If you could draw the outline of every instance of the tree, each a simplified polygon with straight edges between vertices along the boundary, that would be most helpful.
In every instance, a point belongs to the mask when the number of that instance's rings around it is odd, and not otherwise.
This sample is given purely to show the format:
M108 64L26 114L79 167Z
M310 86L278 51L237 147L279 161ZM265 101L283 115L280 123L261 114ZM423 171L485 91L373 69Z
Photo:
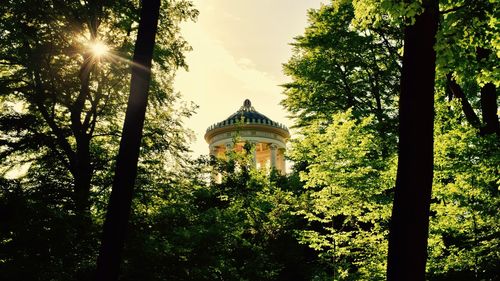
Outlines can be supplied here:
M333 276L339 280L384 279L384 272L389 210L392 197L392 183L396 157L397 91L400 74L400 58L397 51L401 44L400 27L386 20L383 24L364 27L354 26L355 8L350 1L322 6L318 11L310 11L309 16L310 25L303 36L297 37L294 46L294 55L285 66L285 72L294 80L285 86L286 99L282 103L292 114L296 122L298 140L292 143L291 157L295 164L295 171L299 176L305 189L297 193L300 203L297 213L308 222L298 230L301 242L314 249L320 257L325 268L322 275L325 281Z
M376 81L384 89L399 88L399 65L403 64L393 47L398 45L398 28L390 27L411 25L423 9L418 2L406 3L362 1L350 2L332 1L332 4L310 12L310 25L294 45L294 55L285 66L285 71L294 81L284 86L286 97L282 104L292 113L303 139L293 144L292 156L308 190L304 192L305 202L321 202L321 208L306 209L301 212L314 224L310 237L305 237L302 241L319 249L319 254L328 256L334 244L328 240L328 231L319 231L318 225L322 225L332 210L341 209L342 202L328 201L326 195L320 196L319 190L334 184L341 174L326 180L319 176L309 176L321 167L333 174L340 165L332 161L324 161L325 165L317 164L318 152L328 150L315 144L319 143L332 147L343 141L355 143L349 136L331 135L332 140L323 139L330 125L336 123L337 116L330 113L341 113L350 108L354 119L360 120L372 114L376 116L377 111L369 106L367 90L358 92L357 88L375 90L362 78L371 76L362 74L378 73L376 66L387 70L385 75L369 81ZM454 98L459 98L467 120L486 138L480 145L486 152L497 146L487 135L486 121L481 122L477 107L482 111L480 92L484 92L486 86L491 93L494 85L498 84L497 73L494 69L496 58L491 52L478 58L480 48L495 49L495 39L499 33L493 24L495 16L490 2L441 3L441 23L434 47L437 53L437 89L441 90L448 87ZM383 90L383 118L374 121L384 120L386 131L380 130L380 126L373 126L381 136L389 136L385 160L388 164L394 157L395 137L395 124L399 115L390 109L396 108L396 91ZM389 68L390 63L382 62L373 66L359 63L371 50L365 46L376 46L380 43L387 43L375 57L396 62ZM430 259L430 276L455 276L451 269L437 259ZM442 204L452 209L453 201L465 208L463 212L467 214L467 192L462 189L459 197L455 196ZM434 241L449 241L438 228L433 228L430 251L434 254L439 253L439 247ZM494 93L487 102L483 99L485 107L490 114L483 118L493 125L497 119L492 113L497 106ZM453 130L462 130L463 123L450 121L458 116L449 112L439 119L444 127L451 126ZM482 252L476 256L483 261L478 268L488 268L485 272L491 272L495 261ZM432 178L431 144L427 143L427 189ZM425 238L421 238L420 278L423 278L425 261ZM432 119L432 95L428 84L426 117ZM462 173L457 164L438 171L448 175ZM437 225L447 218L442 211L430 218ZM493 231L485 228L476 231L478 237L490 237ZM415 73L410 77L422 77L425 73L428 81L434 81L431 71ZM489 192L491 182L486 180L475 189ZM469 245L466 237L458 236L455 240L456 245ZM427 120L427 140L432 139L432 121ZM365 198L359 198L359 204L369 206L372 202ZM440 107L457 106L440 99ZM339 82L343 72L348 74L345 85ZM474 139L462 140L473 147L478 145ZM445 155L439 161L454 161L451 155ZM489 221L486 209L484 213L475 211L478 215ZM418 105L414 102L405 102L406 98L401 98L400 104ZM467 248L458 246L452 251L463 251L469 253ZM495 162L488 153L481 153L488 161ZM429 188L422 208L430 201ZM451 233L459 232L459 227L449 227ZM496 206L493 198L484 206ZM390 201L392 195L389 188L385 198ZM424 112L414 112L413 117L419 118ZM427 229L421 228L421 235L426 236ZM346 84L354 87L346 92ZM419 135L411 139L416 141L423 136ZM333 205L324 208L325 201ZM445 131L439 130L435 134L445 134ZM346 252L346 257L356 255ZM421 93L412 96L422 98ZM374 166L364 163L368 169ZM462 273L466 275L466 264ZM447 183L438 182L440 187ZM433 60L432 54L426 59ZM442 137L437 145L442 145ZM419 127L409 126L411 130ZM414 242L405 242L408 246ZM373 35L368 38L364 34ZM420 217L425 221L425 215ZM403 144L407 141L400 139Z
M435 164L429 240L429 255L427 269L429 280L496 280L498 276L498 266L500 262L498 234L500 230L497 213L500 203L498 193L498 181L500 174L498 166L500 152L495 135L478 135L479 130L460 118L462 114L462 104L457 100L445 101L444 87L437 91L436 107Z
M6 3L2 8L2 31L10 45L2 45L2 72L6 73L2 82L2 95L14 102L18 96L30 106L29 110L31 114L24 114L20 116L5 116L4 122L9 122L17 117L19 126L25 130L30 127L29 120L35 118L47 126L48 130L33 129L27 135L42 140L42 144L50 145L59 157L60 165L65 165L74 177L74 194L75 208L80 214L89 208L88 199L90 191L90 180L92 172L89 142L95 128L95 112L99 103L95 103L86 111L85 102L91 93L91 75L95 75L98 58L86 48L76 49L76 42L82 31L87 30L91 41L98 40L97 29L101 22L103 6L95 2L84 5L76 4L63 7L63 3L45 2L41 5L28 2L26 3ZM27 142L29 137L11 144L8 140L3 144L10 145L10 149L4 150L4 157L20 149L26 150L32 147ZM62 104L67 110L64 120L68 126L61 126L59 118ZM72 27L65 30L56 27L66 15L69 19L67 24ZM82 56L68 63L65 57L78 51ZM71 72L73 76L71 80L62 81L54 78L67 74ZM103 86L98 89L93 89L96 96L102 96ZM74 137L74 147L68 139L68 136ZM24 5L30 5L33 9L26 10ZM80 10L78 16L74 16L76 10ZM100 97L93 100L98 101Z
M253 147L247 142L242 152L230 151L226 154L225 159L216 160L213 167L221 176L221 183L211 183L205 192L199 194L198 201L207 214L214 211L215 217L205 217L208 229L219 228L223 229L221 239L216 240L225 244L222 248L227 249L221 254L220 273L216 275L219 279L238 280L310 280L322 270L321 265L310 249L299 244L295 237L295 229L304 222L293 214L296 202L292 194L289 179L271 171L253 169L252 151Z
M308 220L308 227L298 230L300 242L308 245L318 253L326 270L334 280L384 280L387 249L387 226L390 218L391 198L388 194L394 176L395 160L390 161L380 153L383 141L373 128L374 116L367 117L357 121L350 112L339 113L332 116L332 123L327 125L317 122L302 130L302 137L294 141L290 159L302 161L307 158L308 167L300 172L300 178L304 183L305 192L298 200L297 214ZM327 277L323 280L332 280Z
M137 9L133 1L110 2L106 1L44 1L7 1L1 8L0 29L4 40L0 47L0 60L1 74L0 90L3 107L0 125L6 137L2 137L2 166L6 169L12 168L15 164L30 163L49 155L69 172L74 181L69 187L73 189L72 199L75 211L82 216L87 216L95 193L95 187L100 185L95 176L111 168L110 156L114 153L102 147L118 142L119 132L118 128L128 86L121 82L128 72L128 62L132 49L131 41L136 32ZM176 16L162 22L159 31L161 37L155 55L156 67L163 70L163 74L155 77L153 101L156 107L169 106L168 96L172 96L170 84L175 70L179 67L185 67L183 52L190 49L178 33L178 22L196 17L197 11L193 10L189 1L171 1L162 8L163 13ZM91 51L95 42L108 45L109 50L106 56L99 56Z
M424 280L427 255L427 244L429 217L433 174L433 139L435 63L436 57L434 49L435 39L438 26L439 13L437 1L423 1L423 12L416 16L414 24L405 27L403 64L399 105L399 135L398 168L389 236L389 245L387 271L387 280Z
M486 226L486 221L493 225L490 210L496 208L496 197L490 192L499 173L493 167L498 166L498 160L493 156L498 145L489 135L496 131L497 111L495 88L500 80L496 71L498 31L494 6L489 1L458 2L440 1L441 22L436 37L432 33L436 28L437 4L433 1L432 14L433 29L420 29L427 39L417 43L405 42L405 56L419 44L426 43L425 54L411 57L421 63L427 62L427 70L404 75L400 104L401 117L394 111L401 64L408 72L408 57L401 63L398 53L399 27L407 26L407 33L420 28L409 27L416 23L421 24L422 6L419 2L334 1L310 13L310 25L303 36L297 37L294 46L294 55L285 66L285 72L294 80L285 86L286 97L282 104L292 113L302 137L292 145L292 157L307 189L303 192L304 208L301 212L312 224L303 231L309 231L309 236L302 236L302 242L318 249L318 254L331 257L334 245L330 234L340 230L329 226L331 213L342 209L344 202L329 199L324 190L346 176L336 171L342 168L342 161L357 159L354 148L337 157L339 161L320 156L321 152L329 156L342 143L352 144L373 134L368 129L376 129L378 135L389 137L385 146L387 150L383 162L390 166L391 159L395 159L395 125L399 117L401 128L398 190L400 194L403 178L415 175L418 170L405 169L403 164L411 164L408 144L412 142L417 151L425 146L427 151L413 154L415 167L420 158L426 174L418 179L425 181L425 191L419 187L412 196L407 196L407 214L419 212L421 225L412 234L419 237L419 244L410 239L400 245L420 247L418 252L396 246L411 256L406 261L419 257L417 274L408 274L413 278L423 279L425 267L428 211L431 202L431 240L428 249L432 256L428 264L429 276L435 280L450 278L490 278L494 275L496 259L482 247L497 243L493 237L497 230ZM331 126L337 123L338 114L351 109L353 119L359 122L369 115L377 116L376 107L370 107L370 97L376 88L368 86L377 82L382 89L383 118L375 118L376 124L383 119L386 132L379 126L365 126L355 141L346 135L330 133ZM448 88L450 102L439 97L439 130L435 131L439 156L438 177L434 183L437 187L431 201L432 165L432 125L434 88L441 92ZM345 251L346 268L352 267L343 278L350 278L360 271L365 270L365 266L356 267L348 259L356 257L357 251ZM375 52L375 58L385 58L376 64L360 63L373 46L384 46ZM359 197L356 203L347 200L350 205L383 207L367 198ZM455 99L459 100L467 121L476 129L472 129L457 115ZM389 201L392 197L392 184L388 183L382 197ZM361 235L356 235L354 231L343 229L353 234L347 247L355 245ZM473 235L464 235L459 222L467 224ZM419 143L424 134L411 135L412 131L424 128L426 140ZM357 165L369 169L375 167L366 159ZM408 90L426 87L425 91L408 95ZM458 154L449 151L454 144L461 148ZM345 190L356 190L357 185L344 184ZM471 171L467 172L467 161L474 161ZM365 79L374 73L379 73L378 79ZM480 140L470 136L476 132L485 139ZM436 67L432 66L434 59L432 45L436 51ZM487 171L491 176L477 176L481 171ZM425 99L425 107L413 99ZM447 210L455 214L452 219L447 218ZM457 132L465 133L465 138L457 138ZM396 267L402 272L406 268L392 265L390 271ZM366 179L362 184L368 185L375 181ZM381 219L380 230L387 231ZM379 232L375 232L370 238L376 240ZM382 76L377 67L386 70ZM392 247L391 260L396 260ZM410 81L419 84L408 87ZM471 188L456 189L458 185ZM417 180L405 184L418 184ZM399 208L402 204L398 202L394 207ZM416 209L413 203L418 204L420 209ZM403 257L397 261L406 262ZM442 152L443 146L449 150Z
M0 124L0 171L4 177L5 172L19 164L29 166L29 170L16 181L2 179L0 194L7 223L1 233L2 266L0 279L17 280L52 280L60 278L75 280L87 280L91 278L97 255L98 235L111 185L112 171L120 137L119 127L123 121L128 85L122 81L129 73L129 61L133 48L133 39L137 33L137 1L120 1L116 2L96 1L28 1L8 1L1 6L0 32L3 39L0 45L0 99L1 103ZM179 67L186 67L183 52L191 49L180 35L179 22L196 18L197 13L190 1L164 1L161 9L164 16L160 22L155 50L149 104L144 131L139 177L153 179L160 163L185 162L190 134L183 126L182 121L192 113L192 106L183 106L179 101L179 95L173 92L172 83L175 72ZM67 155L76 154L77 141L72 129L72 112L81 88L80 70L84 64L89 66L89 90L81 114L82 125L87 121L88 155L92 172L87 200L80 200L75 193L76 177L70 168ZM90 54L90 26L97 25L97 39L108 46L108 54L98 57ZM74 151L65 150L59 141L61 135ZM40 83L35 83L32 72L40 73ZM92 60L84 61L84 55L92 56ZM103 9L95 9L96 4ZM89 19L100 19L95 22Z
M500 80L496 70L498 45L495 43L499 37L498 25L493 23L498 16L494 4L488 1L456 2L446 2L442 1L441 8L442 20L437 38L438 41L436 45L438 77L447 76L447 84L450 99L456 98L460 100L462 104L463 113L471 125L479 129L481 136L494 133L498 135L499 129L497 111L497 88Z
M139 156L140 145L142 136L148 97L149 84L151 79L151 67L161 1L155 1L143 1L141 11L137 37L135 45L134 56L132 63L132 70L131 87L116 166L114 180L103 230L103 235L99 257L97 263L97 275L96 280L118 280L122 251L129 218Z
M147 178L139 178L138 192L134 199L129 236L125 248L122 280L212 280L216 279L233 280L310 280L321 268L311 250L294 240L294 230L301 221L291 214L294 204L292 192L285 190L289 182L283 177L254 170L252 166L251 154L230 152L225 159L202 159L184 168L177 169L179 176L161 174L153 181ZM220 182L207 182L206 176L213 168L222 175Z
M284 72L294 80L284 85L286 97L281 103L292 115L296 122L297 127L306 126L310 123L320 119L328 122L332 114L345 111L351 109L354 117L359 118L374 114L376 118L378 129L390 142L394 136L396 108L396 97L395 92L398 86L397 81L400 74L400 59L397 51L401 44L400 28L390 24L375 28L353 29L352 22L355 18L355 11L352 4L350 1L323 6L317 10L310 10L309 15L310 26L306 28L304 35L295 38L294 47L294 55L284 66ZM352 50L355 45L357 50Z

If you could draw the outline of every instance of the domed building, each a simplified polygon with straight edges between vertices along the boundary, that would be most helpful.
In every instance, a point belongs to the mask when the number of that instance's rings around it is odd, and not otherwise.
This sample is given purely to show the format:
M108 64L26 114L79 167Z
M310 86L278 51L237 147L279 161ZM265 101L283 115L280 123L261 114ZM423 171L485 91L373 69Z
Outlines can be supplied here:
M245 141L254 144L253 158L255 167L259 169L270 168L274 168L282 174L286 173L285 159L284 154L286 147L286 143L290 136L288 128L282 124L273 121L264 115L255 110L250 101L247 98L240 109L226 119L213 125L208 128L205 135L205 139L209 145L210 156L221 157L228 150L242 151ZM237 143L233 144L235 137L239 137Z

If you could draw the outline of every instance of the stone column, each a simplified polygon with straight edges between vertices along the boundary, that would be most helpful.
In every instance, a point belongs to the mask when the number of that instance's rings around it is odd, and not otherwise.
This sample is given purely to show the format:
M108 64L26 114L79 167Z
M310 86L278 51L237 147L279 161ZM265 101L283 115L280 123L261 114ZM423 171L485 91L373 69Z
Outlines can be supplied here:
M277 150L277 145L273 144L271 144L269 145L270 151L270 160L271 168L275 168L276 169Z
M253 167L256 168L257 168L257 142L250 142L252 146L252 157Z
M226 152L226 153L232 150L233 148L233 143L231 142L227 142L226 144L225 142Z
M217 147L215 146L211 147L210 146L209 152L210 156L218 157L217 156Z
M279 149L279 162L280 170L282 175L286 175L286 164L284 152L286 150L282 149Z

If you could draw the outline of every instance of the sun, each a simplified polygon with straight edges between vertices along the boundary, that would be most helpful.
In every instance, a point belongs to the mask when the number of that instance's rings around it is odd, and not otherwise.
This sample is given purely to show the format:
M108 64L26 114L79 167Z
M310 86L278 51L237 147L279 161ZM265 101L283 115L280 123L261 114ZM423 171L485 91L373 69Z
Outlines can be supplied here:
M109 49L109 47L101 41L95 41L90 44L90 49L94 56L100 57L105 55L108 53Z

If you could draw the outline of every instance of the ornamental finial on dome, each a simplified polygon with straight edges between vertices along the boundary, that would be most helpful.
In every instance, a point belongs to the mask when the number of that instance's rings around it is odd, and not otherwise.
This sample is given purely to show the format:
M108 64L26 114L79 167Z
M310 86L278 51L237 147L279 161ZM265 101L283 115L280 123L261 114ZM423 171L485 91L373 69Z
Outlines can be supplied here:
M245 99L245 100L242 107L240 108L239 112L251 112L255 111L255 110L251 104L251 101L249 99Z

